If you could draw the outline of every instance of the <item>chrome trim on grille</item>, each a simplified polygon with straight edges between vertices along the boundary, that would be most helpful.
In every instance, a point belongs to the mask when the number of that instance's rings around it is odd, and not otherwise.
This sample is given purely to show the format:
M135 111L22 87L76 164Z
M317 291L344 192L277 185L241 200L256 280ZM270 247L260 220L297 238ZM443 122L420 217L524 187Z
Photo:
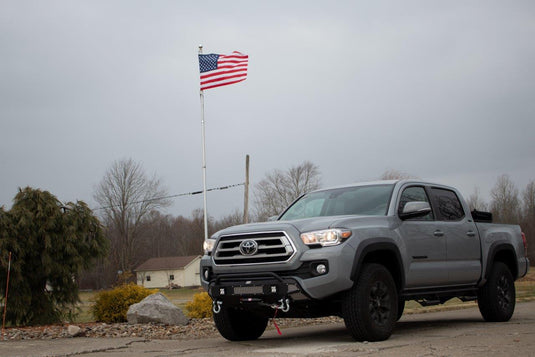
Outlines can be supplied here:
M283 263L288 261L295 255L296 251L295 247L292 241L286 233L282 231L275 231L271 232L260 232L236 234L225 235L220 237L213 251L213 260L215 265L224 265L228 266L235 265L249 265L262 264ZM240 244L247 240L254 240L258 245L258 249L255 255L243 255L240 251Z

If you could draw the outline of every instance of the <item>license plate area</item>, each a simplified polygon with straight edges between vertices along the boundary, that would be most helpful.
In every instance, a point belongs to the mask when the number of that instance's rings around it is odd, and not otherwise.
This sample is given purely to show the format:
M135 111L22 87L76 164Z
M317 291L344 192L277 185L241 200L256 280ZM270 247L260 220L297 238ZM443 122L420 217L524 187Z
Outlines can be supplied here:
M264 290L263 286L237 286L232 288L233 290L233 294L236 295L254 295L263 294Z
M288 291L288 286L286 283L276 280L274 281L257 281L235 282L221 282L217 284L213 284L210 288L210 295L214 298L221 298L233 296L236 297L261 297L272 296L283 297L287 295Z

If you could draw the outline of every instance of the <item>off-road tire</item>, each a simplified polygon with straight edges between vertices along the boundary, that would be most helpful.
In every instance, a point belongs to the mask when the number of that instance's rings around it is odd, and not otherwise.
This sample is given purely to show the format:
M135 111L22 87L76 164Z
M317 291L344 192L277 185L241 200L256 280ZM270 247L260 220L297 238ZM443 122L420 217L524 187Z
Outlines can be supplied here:
M259 316L247 311L234 308L228 308L222 307L219 313L213 315L215 326L223 337L231 341L236 341L257 340L264 332L268 322L268 318Z
M373 263L364 265L356 282L352 288L345 294L342 304L342 314L346 327L354 339L358 341L380 341L388 339L391 335L398 316L398 306L399 302L395 283L389 271L383 265Z
M487 281L483 287L478 290L478 303L479 309L485 321L492 322L501 322L508 321L513 315L515 307L516 293L512 274L507 266L501 262L495 262L492 268Z

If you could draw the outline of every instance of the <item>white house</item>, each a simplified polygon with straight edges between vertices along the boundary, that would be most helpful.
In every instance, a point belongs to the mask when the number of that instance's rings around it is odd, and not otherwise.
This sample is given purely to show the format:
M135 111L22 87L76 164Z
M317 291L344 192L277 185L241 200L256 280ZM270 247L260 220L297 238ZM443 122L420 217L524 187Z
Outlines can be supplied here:
M199 274L201 256L176 256L174 257L169 257L151 258L139 266L135 269L137 280L137 284L149 288L184 287L200 285L200 272Z

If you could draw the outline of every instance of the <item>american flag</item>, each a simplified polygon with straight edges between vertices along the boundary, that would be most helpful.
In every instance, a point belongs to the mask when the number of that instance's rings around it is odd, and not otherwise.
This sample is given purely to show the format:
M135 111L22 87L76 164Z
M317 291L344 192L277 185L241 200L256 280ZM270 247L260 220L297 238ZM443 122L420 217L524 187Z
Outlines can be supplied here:
M234 50L231 55L215 54L199 54L200 80L200 89L203 90L231 84L243 81L247 78L248 56Z

